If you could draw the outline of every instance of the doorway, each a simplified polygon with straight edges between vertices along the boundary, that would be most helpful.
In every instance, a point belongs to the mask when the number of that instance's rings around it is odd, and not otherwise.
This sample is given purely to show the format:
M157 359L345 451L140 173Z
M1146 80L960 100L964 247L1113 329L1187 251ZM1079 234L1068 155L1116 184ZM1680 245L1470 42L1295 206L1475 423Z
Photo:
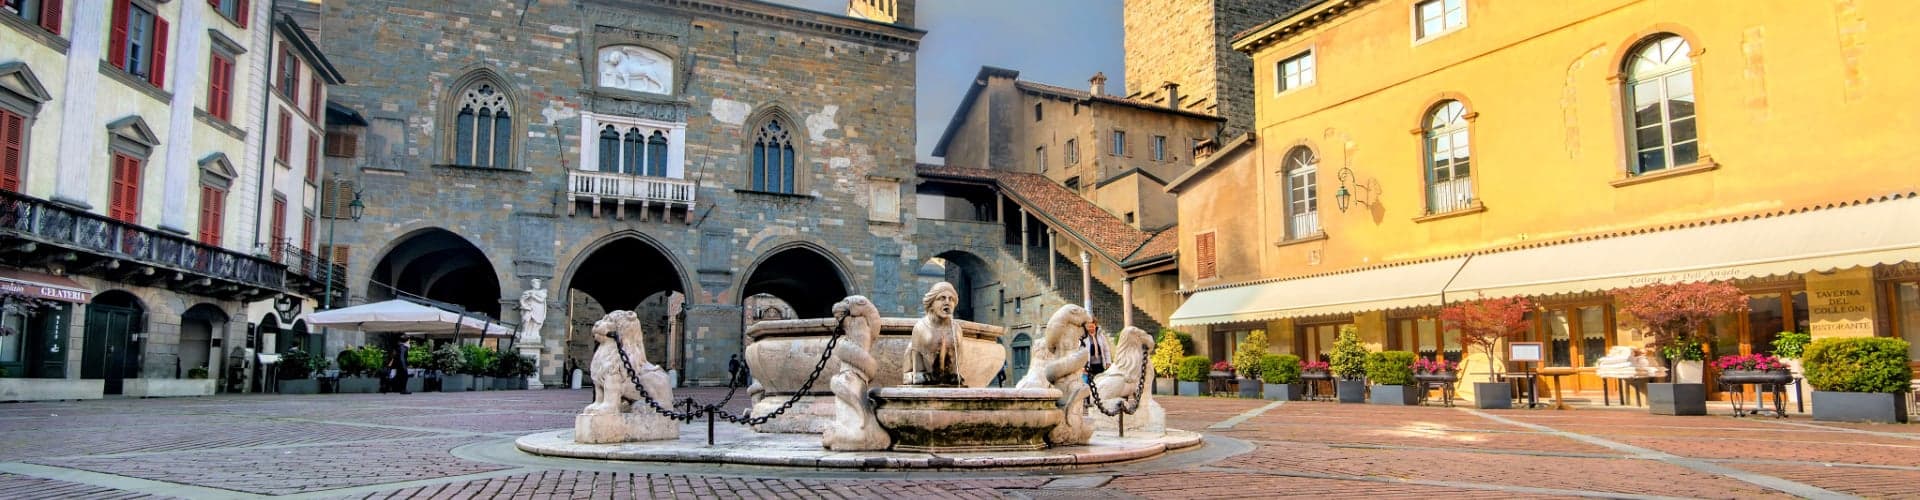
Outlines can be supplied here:
M1534 340L1542 342L1545 348L1545 359L1540 366L1558 368L1573 368L1576 375L1566 378L1568 387L1562 387L1563 391L1577 392L1585 390L1600 390L1602 382L1595 372L1598 362L1615 343L1613 308L1607 303L1582 303L1548 306L1537 317L1541 319L1535 323Z
M124 378L139 376L140 351L132 336L144 330L143 309L135 297L123 291L111 291L99 295L87 307L81 376L88 379L104 379L104 394L121 394Z
M1807 294L1803 291L1773 291L1748 294L1747 312L1723 314L1712 323L1706 347L1704 378L1712 400L1725 401L1728 395L1721 391L1717 380L1718 370L1711 367L1711 362L1724 355L1773 354L1772 341L1783 331L1808 331L1809 317Z

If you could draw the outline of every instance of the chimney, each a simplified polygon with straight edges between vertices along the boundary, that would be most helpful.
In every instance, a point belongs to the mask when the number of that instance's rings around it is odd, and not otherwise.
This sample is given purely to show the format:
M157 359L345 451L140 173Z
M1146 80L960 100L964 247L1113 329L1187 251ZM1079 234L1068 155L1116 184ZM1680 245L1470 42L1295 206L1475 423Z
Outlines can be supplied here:
M1097 72L1090 80L1090 93L1096 97L1104 97L1106 94L1105 90L1107 79L1103 72Z
M1170 81L1164 83L1162 87L1164 89L1167 101L1167 106L1171 109L1181 109L1181 101L1178 89L1179 85Z

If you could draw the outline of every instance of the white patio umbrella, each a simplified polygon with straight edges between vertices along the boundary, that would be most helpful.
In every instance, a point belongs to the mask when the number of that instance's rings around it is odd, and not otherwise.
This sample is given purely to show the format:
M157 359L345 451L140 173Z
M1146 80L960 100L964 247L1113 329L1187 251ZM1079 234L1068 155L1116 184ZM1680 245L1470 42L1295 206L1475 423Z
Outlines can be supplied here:
M496 337L513 337L515 332L503 324L479 316L469 316L432 306L404 300L390 300L380 302L318 312L310 315L307 320L310 325L359 330L365 332L403 332L414 335L460 337L473 336Z

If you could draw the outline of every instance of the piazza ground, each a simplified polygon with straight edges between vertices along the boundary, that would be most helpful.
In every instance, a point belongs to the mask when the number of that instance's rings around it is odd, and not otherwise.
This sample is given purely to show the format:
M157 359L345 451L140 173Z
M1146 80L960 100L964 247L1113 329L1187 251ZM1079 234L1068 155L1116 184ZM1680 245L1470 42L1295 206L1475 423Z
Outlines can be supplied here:
M690 465L667 466L529 457L512 450L510 440L530 432L569 427L576 412L592 398L589 391L550 390L411 395L225 396L206 398L0 404L0 498L258 497L333 498L647 498L651 497L748 498L1043 498L1088 497L1200 498L1302 496L1372 497L1458 495L1506 497L1679 497L1748 498L1834 495L1880 498L1920 497L1920 425L1816 424L1801 414L1786 420L1726 417L1723 405L1706 417L1660 417L1637 410L1474 410L1163 396L1170 426L1205 432L1209 445L1155 460L1072 471L924 472L857 472ZM708 401L722 396L715 389L684 389L682 394Z

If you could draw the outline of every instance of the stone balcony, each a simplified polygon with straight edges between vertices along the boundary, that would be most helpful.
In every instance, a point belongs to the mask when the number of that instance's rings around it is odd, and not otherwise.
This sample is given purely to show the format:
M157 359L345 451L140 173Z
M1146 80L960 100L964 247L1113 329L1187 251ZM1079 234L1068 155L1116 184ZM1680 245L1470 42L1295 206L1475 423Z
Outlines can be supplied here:
M590 204L592 217L600 217L603 211L603 204L610 204L616 218L622 220L626 218L628 205L638 205L641 220L650 220L655 206L659 207L662 221L670 219L675 209L680 209L686 222L690 223L697 189L692 180L590 171L571 171L568 183L569 200L568 215L576 215L579 204Z
M286 291L287 268L273 261L204 244L188 238L121 221L14 192L0 190L0 261L22 266L60 268L69 274L84 274L118 282L160 287L197 295L247 301L259 300Z

